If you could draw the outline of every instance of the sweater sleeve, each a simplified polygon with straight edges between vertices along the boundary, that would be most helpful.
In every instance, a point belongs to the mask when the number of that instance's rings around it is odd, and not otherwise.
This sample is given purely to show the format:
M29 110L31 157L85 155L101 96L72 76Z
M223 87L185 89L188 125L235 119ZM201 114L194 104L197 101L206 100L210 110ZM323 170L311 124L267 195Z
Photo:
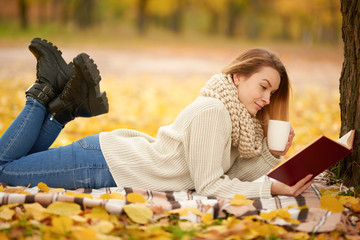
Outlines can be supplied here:
M256 156L252 158L237 158L231 168L226 174L231 178L237 178L243 181L247 180L248 181L253 181L257 179L267 173L267 172L281 161L281 157L274 157L270 152L267 146L266 142L266 138L264 138L262 144L262 150L261 154Z
M202 195L231 198L236 194L244 194L247 198L262 197L271 197L270 189L271 185L271 181L263 182L249 182L250 179L243 178L241 182L238 178L229 179L231 178L224 173L224 162L230 162L230 159L223 159L223 156L229 156L229 154L224 154L225 151L230 149L231 139L231 120L225 108L215 107L201 112L193 119L190 125L190 133L188 141L188 165L191 177L194 183L195 190Z

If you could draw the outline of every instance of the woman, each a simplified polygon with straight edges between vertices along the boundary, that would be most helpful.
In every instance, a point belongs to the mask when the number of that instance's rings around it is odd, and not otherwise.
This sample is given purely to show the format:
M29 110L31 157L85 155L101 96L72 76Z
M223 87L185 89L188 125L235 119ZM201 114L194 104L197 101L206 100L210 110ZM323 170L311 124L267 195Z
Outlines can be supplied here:
M199 194L231 198L237 193L243 194L247 197L269 197L273 194L298 195L311 185L311 174L292 186L288 186L279 182L251 182L266 173L280 161L280 156L286 153L292 142L295 131L291 131L286 149L282 152L269 151L264 133L269 118L286 119L288 114L289 83L286 71L282 63L274 54L262 49L252 49L242 54L226 67L222 73L214 75L201 90L201 95L191 104L182 111L173 124L159 128L157 139L133 130L121 129L86 137L67 146L48 149L67 122L77 117L89 117L105 113L109 110L106 95L99 90L100 76L95 64L86 54L81 54L74 58L74 66L65 63L56 47L44 40L34 39L29 47L37 59L37 82L26 92L27 102L23 110L0 139L0 182L5 182L11 185L35 185L41 181L52 187L61 187L69 189L111 187L116 186L137 187L161 191L177 191L187 189L195 189Z

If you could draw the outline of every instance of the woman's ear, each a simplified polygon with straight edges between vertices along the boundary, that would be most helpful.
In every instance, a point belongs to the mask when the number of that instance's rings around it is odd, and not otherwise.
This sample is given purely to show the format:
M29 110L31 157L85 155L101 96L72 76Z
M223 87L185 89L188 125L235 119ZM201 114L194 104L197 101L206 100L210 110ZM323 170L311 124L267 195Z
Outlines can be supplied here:
M233 75L233 80L236 87L238 87L238 86L240 82L240 74L236 73L234 74Z

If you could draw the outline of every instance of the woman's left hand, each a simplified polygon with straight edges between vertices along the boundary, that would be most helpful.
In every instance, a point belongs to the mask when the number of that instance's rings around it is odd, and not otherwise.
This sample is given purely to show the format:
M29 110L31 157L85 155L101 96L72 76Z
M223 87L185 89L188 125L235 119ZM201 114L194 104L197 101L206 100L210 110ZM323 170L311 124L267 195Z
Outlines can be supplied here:
M289 135L288 141L284 150L285 151L279 151L269 150L271 154L280 156L284 156L287 152L291 146L292 144L293 139L295 135L293 128L291 126L291 129Z

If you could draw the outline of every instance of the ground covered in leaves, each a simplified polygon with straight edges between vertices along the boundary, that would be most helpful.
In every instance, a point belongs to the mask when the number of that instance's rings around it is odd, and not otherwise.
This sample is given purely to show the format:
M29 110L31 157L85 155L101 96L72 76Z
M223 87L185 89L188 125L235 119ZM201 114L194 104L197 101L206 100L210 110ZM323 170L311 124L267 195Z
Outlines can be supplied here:
M292 219L288 209L299 206L293 205L284 208L239 219L230 215L225 218L213 219L210 213L204 214L195 208L189 207L166 211L145 206L147 200L141 195L137 193L130 193L126 197L120 193L102 194L99 199L125 199L130 203L124 206L124 215L110 215L105 208L98 206L82 210L79 204L67 202L53 202L45 208L38 203L22 204L8 204L0 207L0 239L123 239L229 239L360 239L359 236L351 235L340 229L330 233L315 234L291 231L285 227L275 225L268 222L278 218L295 225L301 223L297 220ZM360 199L352 196L343 196L336 187L321 191L320 208L336 213L349 210L353 213L360 213ZM45 183L38 183L39 194L51 192L62 192L68 195L84 198L93 198L91 194L67 192L63 189L50 189ZM235 195L230 204L234 206L240 206L254 203L250 200L241 195ZM0 192L30 194L25 187L6 187L0 186ZM202 218L200 223L179 220L179 216L184 216L190 213L194 214ZM360 222L358 217L355 226L360 232ZM162 217L153 218L155 213Z

